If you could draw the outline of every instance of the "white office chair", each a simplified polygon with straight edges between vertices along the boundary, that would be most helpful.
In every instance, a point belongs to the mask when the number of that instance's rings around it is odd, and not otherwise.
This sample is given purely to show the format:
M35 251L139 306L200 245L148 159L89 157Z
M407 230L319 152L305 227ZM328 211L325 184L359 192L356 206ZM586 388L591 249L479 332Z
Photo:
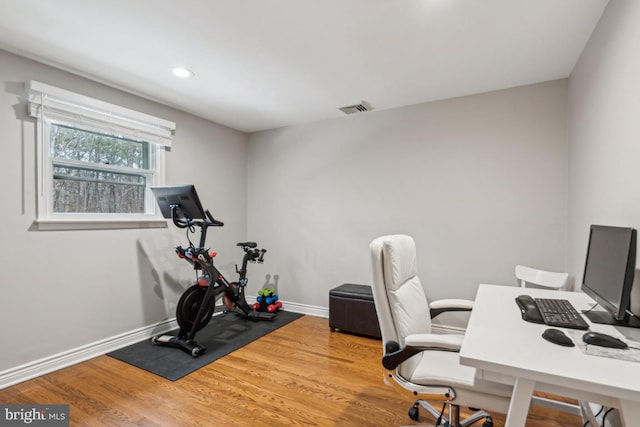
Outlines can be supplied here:
M561 290L566 287L568 280L568 274L548 271L536 269L520 265L515 266L515 275L522 288L527 287L527 285L532 285L536 287L541 287Z
M446 305L451 305L452 310L470 310L472 301L452 299L429 304L417 274L416 250L414 240L407 235L394 235L376 238L370 245L373 279L373 296L382 335L384 354L382 363L385 369L385 382L418 399L409 411L409 417L418 420L420 405L437 419L437 423L453 427L467 426L484 419L483 427L493 427L493 422L487 410L506 413L512 391L511 387L486 381L476 377L476 369L459 364L459 352L464 335L458 334L431 334L431 316L447 310ZM469 406L486 410L478 410L462 422L459 418L459 406ZM438 411L423 399L443 401L442 411ZM444 407L448 405L448 415L443 417Z

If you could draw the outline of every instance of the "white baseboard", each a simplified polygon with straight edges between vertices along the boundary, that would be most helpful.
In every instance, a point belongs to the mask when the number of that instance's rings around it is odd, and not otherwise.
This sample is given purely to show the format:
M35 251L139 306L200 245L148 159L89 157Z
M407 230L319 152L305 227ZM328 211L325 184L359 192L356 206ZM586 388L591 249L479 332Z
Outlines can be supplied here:
M76 348L15 367L0 372L0 390L10 386L96 357L135 343L169 331L178 327L176 319L170 319L155 324L124 333L80 347Z
M329 316L329 311L327 307L323 307L304 304L283 301L283 309L287 311L308 315L319 317L328 318ZM247 302L251 305L255 302L257 297L251 296L246 297Z

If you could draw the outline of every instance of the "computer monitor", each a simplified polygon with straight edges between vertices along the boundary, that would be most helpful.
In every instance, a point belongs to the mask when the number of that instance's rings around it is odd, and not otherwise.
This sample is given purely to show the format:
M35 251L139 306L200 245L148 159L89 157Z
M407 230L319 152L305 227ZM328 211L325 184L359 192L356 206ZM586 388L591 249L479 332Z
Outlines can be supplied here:
M203 220L207 218L196 191L194 185L176 185L172 186L166 186L150 187L156 199L159 207L164 218L172 219L171 206L175 205L179 206L177 211L178 219L183 218L187 218L190 220Z
M636 257L636 230L632 228L592 225L590 231L587 253L581 290L592 298L607 311L591 311L584 313L594 323L625 324L629 321L630 296L634 277Z

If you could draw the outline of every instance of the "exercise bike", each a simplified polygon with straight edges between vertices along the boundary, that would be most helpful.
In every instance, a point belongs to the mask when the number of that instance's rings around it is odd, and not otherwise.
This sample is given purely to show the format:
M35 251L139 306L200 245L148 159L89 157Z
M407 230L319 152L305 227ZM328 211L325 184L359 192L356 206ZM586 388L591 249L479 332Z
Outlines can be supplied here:
M170 218L176 227L187 229L188 247L177 246L175 250L178 257L187 261L196 272L197 282L188 288L179 299L176 311L176 319L180 328L177 335L161 335L151 338L154 344L170 346L182 349L193 357L197 357L206 351L206 347L195 341L196 333L207 325L213 316L216 308L216 301L222 297L226 311L238 311L247 318L257 320L273 320L278 313L258 312L246 302L245 289L248 283L247 272L247 263L252 262L262 263L266 249L258 249L256 242L241 242L237 244L244 252L241 268L235 267L239 277L237 282L229 282L215 266L213 260L217 253L205 248L207 229L212 226L221 227L224 223L215 219L208 210L204 211L193 185L184 186L151 187L165 219ZM189 238L189 233L195 233L196 226L200 228L199 246L194 245Z

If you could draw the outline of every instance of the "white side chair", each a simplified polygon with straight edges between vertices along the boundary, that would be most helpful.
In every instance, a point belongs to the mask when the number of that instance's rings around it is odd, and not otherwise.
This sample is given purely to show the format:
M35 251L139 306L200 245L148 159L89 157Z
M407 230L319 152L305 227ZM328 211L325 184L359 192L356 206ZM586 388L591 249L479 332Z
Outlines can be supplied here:
M561 290L566 288L568 281L568 273L552 272L528 267L520 265L515 266L515 275L521 287L525 288L528 285L532 285L535 287L540 287Z
M370 251L373 281L373 296L382 335L384 356L382 362L385 372L385 383L411 395L415 402L409 411L409 417L415 420L419 418L419 406L424 409L437 419L436 425L459 427L469 426L484 419L483 427L493 427L493 422L488 411L507 412L512 390L510 386L494 383L477 376L476 369L459 364L459 352L464 335L460 334L433 334L431 318L445 311L469 310L473 305L471 301L453 299L429 303L417 273L417 260L414 239L405 235L391 235L375 239L370 245ZM482 408L464 420L460 420L459 406ZM442 411L437 411L427 400L444 402ZM445 406L448 406L448 413L443 415Z
M524 288L528 286L558 290L566 289L568 282L568 273L553 272L527 267L528 266L517 265L515 268L515 275L521 287ZM572 404L559 401L554 399L541 396L534 396L537 405L566 412L577 414L582 413L585 420L587 419L583 408ZM595 426L601 424L592 424Z

